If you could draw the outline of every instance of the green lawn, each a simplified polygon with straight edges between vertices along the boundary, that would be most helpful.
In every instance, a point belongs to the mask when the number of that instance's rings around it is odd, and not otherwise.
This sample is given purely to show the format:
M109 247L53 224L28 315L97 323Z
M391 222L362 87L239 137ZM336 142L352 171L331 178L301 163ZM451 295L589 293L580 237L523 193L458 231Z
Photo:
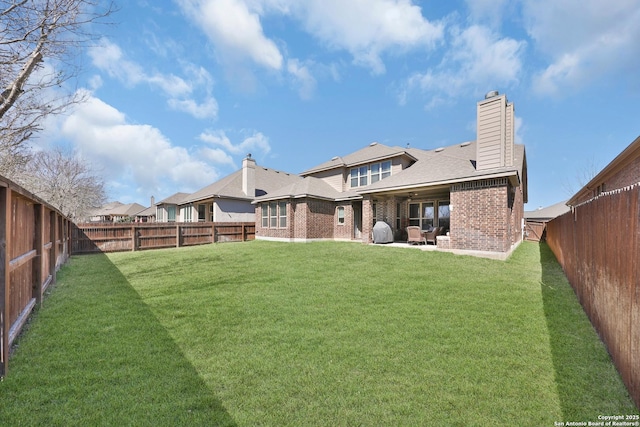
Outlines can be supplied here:
M60 272L58 282L18 343L9 365L9 375L0 385L0 425L93 425L172 426L176 425L295 426L318 425L486 426L491 425L551 426L560 421L598 421L598 415L638 414L604 348L586 318L548 246L524 242L507 262L406 249L335 242L295 244L256 241L164 250L74 257Z

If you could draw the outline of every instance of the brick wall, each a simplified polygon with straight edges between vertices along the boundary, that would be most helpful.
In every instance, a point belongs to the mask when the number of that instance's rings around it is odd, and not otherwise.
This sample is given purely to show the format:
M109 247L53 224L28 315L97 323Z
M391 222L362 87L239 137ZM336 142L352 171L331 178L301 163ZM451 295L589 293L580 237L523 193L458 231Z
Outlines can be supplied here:
M354 235L354 231L353 226L354 225L353 208L351 202L345 202L336 204L335 214L334 218L333 227L333 236L335 239L348 240L352 239ZM344 219L344 224L338 224L338 207L344 207L345 214Z
M283 228L276 228L262 227L262 204L256 205L256 237L290 240L333 239L337 228L337 213L333 202L313 199L300 199L287 202L287 226ZM345 207L345 225L340 227L341 234L350 238L353 232L353 211L349 203Z
M450 243L452 249L457 249L504 252L510 249L513 227L509 204L509 181L505 178L476 181L453 185L451 189L451 205L453 209L451 213L450 234L451 238Z

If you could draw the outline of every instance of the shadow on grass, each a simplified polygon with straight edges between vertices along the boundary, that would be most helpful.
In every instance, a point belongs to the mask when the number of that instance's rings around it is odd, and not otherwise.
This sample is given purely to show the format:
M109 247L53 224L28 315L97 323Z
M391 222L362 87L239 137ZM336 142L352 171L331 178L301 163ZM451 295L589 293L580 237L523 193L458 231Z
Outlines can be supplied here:
M168 333L123 276L104 254L74 257L60 272L57 284L33 319L27 331L20 339L10 362L8 377L0 385L0 419L7 425L178 425L235 426L235 422L186 358Z
M542 268L541 287L544 310L549 336L557 389L564 421L598 421L598 415L609 414L636 414L637 410L619 376L604 345L593 328L586 315L554 254L546 243L539 243L540 261Z

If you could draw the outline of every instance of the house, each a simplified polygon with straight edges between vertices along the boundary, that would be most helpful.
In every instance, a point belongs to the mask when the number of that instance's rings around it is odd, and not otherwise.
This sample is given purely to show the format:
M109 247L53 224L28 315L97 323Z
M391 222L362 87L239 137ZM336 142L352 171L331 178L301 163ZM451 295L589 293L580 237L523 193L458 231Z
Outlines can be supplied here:
M544 240L546 231L546 224L553 219L569 211L569 207L566 205L566 201L563 201L550 206L532 211L524 211L525 225L525 239L533 241L539 241Z
M570 199L565 203L569 206L574 207L586 202L604 193L617 190L640 183L640 135L624 150L601 171Z
M129 222L133 221L136 215L146 209L145 207L137 203L123 204L117 201L116 202L112 202L100 208L91 214L90 222Z
M187 222L180 215L181 212L178 206L179 202L189 193L178 192L160 201L156 205L155 212L156 222Z
M175 202L179 209L179 218L185 222L209 221L214 222L252 222L256 221L255 207L251 204L255 198L302 180L300 176L263 167L257 165L250 153L243 161L241 169L191 194L184 195L180 200Z
M407 225L417 225L426 230L433 226L443 227L447 235L438 236L438 246L443 249L508 253L523 239L524 205L527 200L527 172L525 147L514 142L514 108L504 95L492 91L477 104L477 140L429 150L389 146L373 143L351 154L336 157L303 172L300 180L256 198L256 239L292 241L333 240L355 240L370 244L375 221L386 221L399 239Z

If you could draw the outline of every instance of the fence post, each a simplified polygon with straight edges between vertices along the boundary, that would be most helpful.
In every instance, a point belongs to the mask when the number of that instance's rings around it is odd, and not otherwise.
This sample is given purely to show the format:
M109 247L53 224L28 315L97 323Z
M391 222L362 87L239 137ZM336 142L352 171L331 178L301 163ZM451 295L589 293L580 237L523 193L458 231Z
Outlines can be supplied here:
M176 224L176 246L178 249L181 245L180 238L181 240L181 229L179 224Z
M0 189L0 378L6 375L8 367L10 319L8 319L10 306L10 280L9 263L11 255L9 254L11 232L10 228L11 220L11 189L3 185Z
M36 251L36 257L32 262L32 297L36 299L36 304L40 305L42 301L42 292L44 256L44 205L40 204L34 204L34 227L35 237L34 248Z
M215 223L212 223L212 230L211 243L215 243L216 241L216 234Z
M132 225L131 228L132 247L132 251L136 251L138 246L137 241L137 231L135 225Z
M55 226L57 222L57 213L51 210L49 218L50 223L49 232L49 238L51 245L48 252L49 264L49 275L51 276L51 280L50 285L56 282L56 264L57 262L55 254Z

